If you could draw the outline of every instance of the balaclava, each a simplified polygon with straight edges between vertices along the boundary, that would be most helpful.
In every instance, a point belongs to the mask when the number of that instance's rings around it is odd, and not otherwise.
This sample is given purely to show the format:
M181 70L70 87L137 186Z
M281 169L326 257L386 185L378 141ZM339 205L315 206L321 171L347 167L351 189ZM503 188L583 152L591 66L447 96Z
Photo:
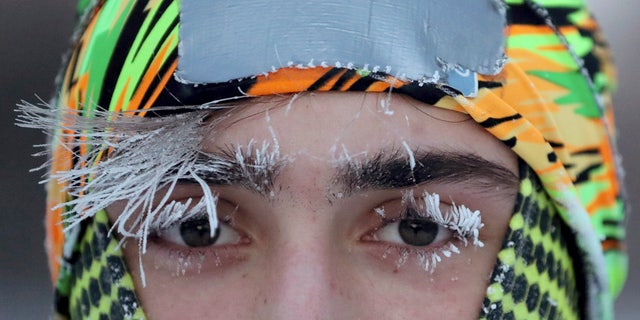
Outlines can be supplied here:
M118 319L127 317L144 318L144 306L140 305L128 270L111 230L122 227L110 223L103 208L117 200L144 199L156 189L171 182L157 177L171 173L198 177L187 161L196 151L186 148L165 151L183 159L176 170L175 158L149 166L143 142L173 131L175 140L197 145L198 140L190 140L203 117L197 110L214 108L219 104L240 98L316 91L397 92L434 106L465 113L508 147L520 158L520 187L514 212L493 272L479 317L489 319L532 318L613 318L612 305L626 278L627 258L624 251L624 208L610 96L615 75L607 45L596 23L580 0L389 1L385 0L319 1L244 1L236 2L179 0L83 0L77 7L82 16L74 41L74 46L59 80L59 92L48 109L28 104L22 105L21 125L47 129L50 136L47 187L47 250L56 293L56 316L62 318ZM125 135L145 124L146 135ZM181 115L180 130L166 117ZM144 233L144 221L134 232ZM148 205L131 200L131 207ZM127 149L133 150L128 156L118 157Z

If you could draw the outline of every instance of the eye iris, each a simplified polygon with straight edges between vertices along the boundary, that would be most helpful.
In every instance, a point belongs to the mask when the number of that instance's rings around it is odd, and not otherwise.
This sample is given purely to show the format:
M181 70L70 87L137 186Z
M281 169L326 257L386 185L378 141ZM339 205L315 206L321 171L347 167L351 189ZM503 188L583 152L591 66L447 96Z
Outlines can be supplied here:
M219 226L216 230L212 238L210 232L210 227L208 219L195 219L186 221L180 224L180 234L185 244L191 247L199 247L208 246L214 244L218 238L220 233Z
M401 220L398 226L398 231L403 241L408 244L414 246L425 246L431 244L436 237L438 232L438 224L434 222L426 220L410 219Z

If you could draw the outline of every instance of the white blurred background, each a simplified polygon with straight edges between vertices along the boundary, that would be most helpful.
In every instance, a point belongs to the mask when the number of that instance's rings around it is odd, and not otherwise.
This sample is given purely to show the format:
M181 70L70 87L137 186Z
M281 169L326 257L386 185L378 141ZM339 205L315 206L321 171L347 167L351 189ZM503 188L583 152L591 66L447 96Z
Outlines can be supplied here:
M43 247L44 235L43 215L44 211L44 190L37 184L39 174L28 173L28 169L39 165L43 159L35 159L29 156L34 150L30 145L43 143L44 137L33 131L18 128L13 125L14 107L21 99L37 102L36 94L47 100L54 92L53 80L61 63L63 54L68 49L75 20L75 0L46 1L24 0L0 0L0 249L0 319L47 319L52 309L52 291ZM640 273L636 272L640 267L640 232L635 231L640 227L640 217L635 214L640 208L640 147L640 112L635 109L640 103L640 0L587 0L610 40L619 71L619 88L614 100L619 131L619 145L624 161L627 177L627 191L632 204L628 221L628 244L631 255L629 280L616 304L617 319L640 319Z

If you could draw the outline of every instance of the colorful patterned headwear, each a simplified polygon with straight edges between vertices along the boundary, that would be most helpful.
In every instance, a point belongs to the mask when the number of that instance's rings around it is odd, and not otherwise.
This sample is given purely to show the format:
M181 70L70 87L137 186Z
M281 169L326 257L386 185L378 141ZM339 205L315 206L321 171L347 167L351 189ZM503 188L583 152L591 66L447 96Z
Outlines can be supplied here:
M339 4L346 14L330 16L343 31L353 26L358 38L352 50L346 37L333 42L314 39L299 46L298 39L248 38L253 31L287 29L291 37L306 35L302 20L280 22L252 17L262 4L255 0L246 4L214 2L205 4L187 0L133 1L100 0L90 4L82 0L78 10L85 13L55 103L63 123L67 113L81 114L86 120L108 112L127 111L131 117L161 117L168 113L184 112L236 98L315 91L397 92L434 106L465 113L514 151L534 172L563 221L575 235L586 285L587 314L593 319L611 318L613 298L619 293L626 277L627 260L624 250L624 212L610 95L615 75L607 45L597 25L580 0L447 1L444 5L421 0L399 4L393 1L367 1L370 15L389 17L371 25L370 33L360 33L362 1L351 1L353 7L341 1L304 1L315 10L335 10ZM77 242L85 233L101 233L101 229L86 228L95 212L74 209L92 178L84 176L77 181L50 180L48 190L47 245L52 273L60 291L69 290L69 263ZM103 156L89 143L78 143L65 122L53 136L51 174L94 164ZM408 25L424 21L424 11L445 17L431 28ZM405 11L398 17L379 9L391 4ZM412 51L410 39L436 48ZM319 31L320 36L333 37L329 32ZM231 26L221 34L219 25ZM297 5L291 2L274 11ZM244 12L246 20L235 18Z

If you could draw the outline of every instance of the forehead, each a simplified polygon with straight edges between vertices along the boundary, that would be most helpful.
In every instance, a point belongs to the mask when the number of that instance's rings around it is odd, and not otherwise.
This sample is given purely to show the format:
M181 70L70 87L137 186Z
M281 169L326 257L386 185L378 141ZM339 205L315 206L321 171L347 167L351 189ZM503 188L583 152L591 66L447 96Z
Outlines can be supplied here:
M247 145L251 142L266 142L277 148L282 155L321 160L332 160L363 156L383 150L431 151L452 151L477 155L501 165L510 166L513 155L501 142L464 114L431 106L401 95L382 93L319 93L294 96L282 96L261 98L244 103L227 115L216 119L204 138L203 151L214 151L227 145Z

